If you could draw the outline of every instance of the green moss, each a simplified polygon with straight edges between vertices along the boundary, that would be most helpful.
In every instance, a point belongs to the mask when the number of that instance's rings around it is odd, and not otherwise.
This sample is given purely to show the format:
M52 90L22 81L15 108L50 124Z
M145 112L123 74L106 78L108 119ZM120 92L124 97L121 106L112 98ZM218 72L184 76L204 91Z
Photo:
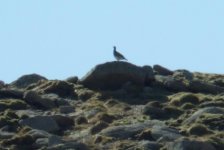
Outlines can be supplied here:
M168 117L169 118L176 118L182 114L183 112L183 111L176 107L170 106L166 106L168 107L164 107L163 109L165 113Z
M201 135L211 134L212 132L205 126L201 124L194 124L189 128L188 132L189 134L194 135L203 136Z
M205 124L210 128L214 130L222 130L220 131L224 130L224 115L220 114L214 114L206 113L204 114L197 119L197 122L204 124Z
M189 93L179 93L175 95L174 95L173 99L172 97L170 102L172 105L179 106L180 106L184 104L184 103L188 103L197 104L199 103L199 99L198 98L195 94Z
M187 109L191 109L195 107L196 106L191 103L186 103L182 105L181 108L186 110Z

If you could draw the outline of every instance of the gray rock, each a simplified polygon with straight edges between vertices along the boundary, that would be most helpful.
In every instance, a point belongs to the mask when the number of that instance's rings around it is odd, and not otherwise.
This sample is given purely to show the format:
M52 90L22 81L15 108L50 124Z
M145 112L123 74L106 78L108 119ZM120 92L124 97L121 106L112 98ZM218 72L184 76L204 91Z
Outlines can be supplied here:
M141 67L136 66L127 62L120 61L116 61L114 62L109 62L95 66L95 67L80 80L80 83L89 88L96 89L118 89L122 87L125 83L130 82L135 85L140 86L144 86L146 75L146 71Z
M16 133L3 131L0 131L0 140L5 139L9 139L16 135Z
M56 122L61 129L70 127L74 125L74 121L71 117L63 115L54 115L52 116L51 116Z
M167 76L155 75L156 84L157 84L162 87L172 91L187 91L187 87L182 81L178 80L177 80L171 76Z
M0 88L0 98L7 98L22 99L23 97L24 91L20 89L13 88L7 89L2 88L1 90Z
M163 138L163 140L170 141L176 140L177 139L183 136L179 133L179 131L178 130L164 126L153 126L153 128L151 130L151 135L153 138L153 139L157 140L161 138Z
M39 95L34 91L28 91L24 93L24 97L25 101L31 105L33 105L40 108L44 109L48 109L55 108L56 106L56 100L54 96L53 99L51 95Z
M46 150L89 150L89 149L85 144L77 142L73 141L75 142L67 142L62 144L54 145L56 146L47 147Z
M138 149L149 150L159 150L161 147L161 145L156 142L148 141L142 141L138 142L134 149Z
M208 142L200 141L196 141L185 139L182 139L178 140L174 142L169 143L167 147L167 150L216 150L216 148Z
M75 112L75 108L72 106L60 106L59 109L60 113L66 114Z
M153 68L153 69L157 74L167 76L168 75L172 75L173 73L174 72L162 66L158 65L154 65Z
M61 138L61 137L54 135L51 136L47 138L38 138L35 142L35 146L40 147L46 146L49 147L64 143L64 142Z
M29 131L28 130L27 134L32 136L34 139L43 138L48 138L52 135L51 134L43 130L35 129L33 129Z
M224 88L222 87L220 87L216 85L214 85L210 83L204 82L197 80L193 80L189 82L188 89L193 92L197 92L208 93L215 94L222 93L224 92Z
M57 123L52 117L48 116L36 116L34 117L33 117L21 120L20 121L19 123L24 126L29 126L34 129L45 130L43 131L51 132L55 132L60 130L60 129Z
M64 81L66 81L70 83L76 84L78 81L78 77L77 76L73 76L68 78Z
M69 83L65 81L55 80L50 80L52 81L48 81L42 82L35 86L29 87L29 90L32 90L42 94L52 94L52 93L64 98L74 98L76 97L76 93L74 91L74 84Z
M175 71L174 72L173 77L176 78L180 78L188 80L193 80L193 76L194 77L193 73L189 72L191 71L185 70L177 70Z
M36 83L41 80L47 80L46 78L37 74L30 74L28 75L24 75L19 78L15 81L12 82L11 85L16 87L19 88L25 88L34 83Z
M224 114L224 108L218 107L205 107L207 108L203 108L197 111L182 123L185 124L190 124L194 122L194 121L205 113L218 114Z
M153 70L151 66L144 66L141 68L145 71L146 75L145 80L145 85L149 85L153 82L151 81L154 81L154 75Z
M101 131L100 134L106 136L112 137L120 139L126 139L134 137L137 133L139 133L145 129L145 128L149 128L155 125L159 125L160 126L164 125L164 123L160 121L152 120L153 121L148 121L144 123L140 123L128 125L124 125L109 127Z

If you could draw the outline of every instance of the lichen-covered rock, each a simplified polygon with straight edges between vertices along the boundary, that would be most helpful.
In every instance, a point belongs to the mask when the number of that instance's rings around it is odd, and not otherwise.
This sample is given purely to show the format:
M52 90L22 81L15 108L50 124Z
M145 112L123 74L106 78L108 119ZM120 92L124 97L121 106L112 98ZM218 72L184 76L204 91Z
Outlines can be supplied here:
M41 82L35 85L36 86L29 87L29 90L32 90L42 94L48 94L53 93L59 95L60 97L67 98L74 98L76 97L76 93L74 92L74 88L73 84L66 82L67 81L51 80L53 81L49 81Z
M4 100L0 100L0 111L3 111L7 109L19 110L20 109L25 109L29 106L22 100L16 99L2 99Z
M81 79L80 82L82 84L89 88L96 89L118 89L122 87L125 83L130 82L136 85L141 86L143 87L145 82L146 74L145 70L142 68L134 65L127 62L115 61L117 62L109 62L95 66L92 70Z
M185 139L181 139L176 141L175 141L168 144L167 149L168 150L216 150L215 148L211 143L203 141L191 140Z
M194 76L193 73L190 72L190 71L182 69L183 70L175 70L173 74L173 77L177 79L189 80L193 80Z
M34 83L36 83L41 80L47 80L46 78L40 75L36 74L31 74L27 75L24 75L19 78L15 81L12 82L11 85L14 86L18 88L25 88Z
M195 120L202 116L202 115L206 113L215 114L219 114L223 115L224 113L224 108L218 107L208 107L200 109L193 114L182 123L185 124L190 124L195 122Z
M134 136L142 131L146 128L152 127L152 126L156 125L161 126L159 125L163 125L163 122L157 121L155 120L153 121L154 120L143 123L140 123L128 125L123 125L111 127L109 127L101 131L100 134L106 136L112 137L120 139L123 139L134 138Z
M37 92L33 91L28 91L24 93L24 98L27 103L29 103L29 104L41 109L48 109L55 108L56 106L56 99L53 98L48 96L48 97L43 95L43 96L38 94Z
M155 84L156 84L161 87L171 91L188 91L187 86L182 80L178 80L174 78L171 76L165 76L159 75L155 75Z

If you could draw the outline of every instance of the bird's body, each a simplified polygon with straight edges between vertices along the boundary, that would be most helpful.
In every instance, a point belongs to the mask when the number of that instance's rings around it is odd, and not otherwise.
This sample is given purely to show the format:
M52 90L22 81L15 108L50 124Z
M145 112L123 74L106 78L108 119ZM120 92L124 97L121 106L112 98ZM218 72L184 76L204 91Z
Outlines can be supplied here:
M113 52L114 56L117 61L123 60L127 60L122 54L116 51L116 47L114 45L114 51Z

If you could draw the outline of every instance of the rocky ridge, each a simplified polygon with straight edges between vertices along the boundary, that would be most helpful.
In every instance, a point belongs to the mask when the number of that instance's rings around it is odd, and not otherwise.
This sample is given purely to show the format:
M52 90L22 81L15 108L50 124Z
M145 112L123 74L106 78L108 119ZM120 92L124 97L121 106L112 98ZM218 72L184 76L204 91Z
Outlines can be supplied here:
M108 150L110 149L131 150L224 150L224 75L199 73L186 70L177 70L173 71L159 65L141 67L127 62L118 61L120 62L109 62L97 65L81 79L74 76L64 80L49 80L41 75L35 74L25 75L21 77L9 84L5 84L2 80L0 83L0 149L5 150L9 149L18 150L24 149L55 150L65 150L69 149L80 150Z

